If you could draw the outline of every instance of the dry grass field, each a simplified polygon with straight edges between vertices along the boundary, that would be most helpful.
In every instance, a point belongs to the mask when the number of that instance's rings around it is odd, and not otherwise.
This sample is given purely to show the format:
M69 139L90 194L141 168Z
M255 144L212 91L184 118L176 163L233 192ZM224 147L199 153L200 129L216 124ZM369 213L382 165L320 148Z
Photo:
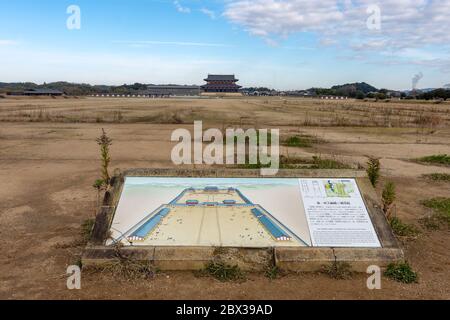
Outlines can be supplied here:
M376 102L372 101L330 101L273 97L269 98L189 99L41 98L0 98L0 253L0 298L126 299L337 299L450 299L450 233L446 226L430 228L422 221L434 212L421 202L436 197L450 197L450 182L443 180L425 179L424 174L450 174L450 167L445 164L430 164L412 161L417 158L433 155L450 154L450 103L407 101ZM294 135L308 137L312 142L310 147L281 147L284 157L331 159L353 167L365 166L368 156L381 158L382 178L376 189L380 195L385 181L394 181L398 190L394 209L396 217L420 231L413 237L400 237L408 260L419 275L418 283L404 284L383 278L382 290L367 290L365 274L357 274L346 280L335 280L324 274L286 274L273 281L261 274L248 274L245 282L221 282L207 278L200 278L189 272L164 272L147 281L132 281L115 277L107 273L83 273L81 291L66 290L66 266L77 262L83 247L83 241L80 236L82 222L94 216L97 194L92 185L100 175L99 151L95 140L104 128L112 139L112 168L123 169L137 167L172 167L170 134L173 130L182 127L191 129L194 120L204 120L204 129L233 127L280 128L282 141Z

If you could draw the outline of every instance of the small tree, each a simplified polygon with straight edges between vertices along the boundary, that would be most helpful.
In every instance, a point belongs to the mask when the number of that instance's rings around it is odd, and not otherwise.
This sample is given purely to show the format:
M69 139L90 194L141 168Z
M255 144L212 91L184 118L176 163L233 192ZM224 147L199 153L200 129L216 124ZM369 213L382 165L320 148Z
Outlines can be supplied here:
M370 157L367 163L367 167L366 171L370 181L373 186L376 187L376 185L379 179L380 175L380 162L378 158Z
M356 94L356 99L362 100L367 96L363 93L365 92L359 91L357 91Z
M102 135L96 140L99 146L100 146L101 157L102 165L101 163L102 168L101 171L103 183L106 185L109 185L110 179L109 170L108 170L111 159L110 156L109 148L112 144L112 139L109 138L106 133L104 129L102 129Z
M385 93L381 92L379 94L378 92L375 96L377 101L378 100L384 100L388 97L387 96Z
M388 219L389 220L390 220L391 210L393 204L396 198L395 184L392 182L387 182L384 187L382 194L383 211Z

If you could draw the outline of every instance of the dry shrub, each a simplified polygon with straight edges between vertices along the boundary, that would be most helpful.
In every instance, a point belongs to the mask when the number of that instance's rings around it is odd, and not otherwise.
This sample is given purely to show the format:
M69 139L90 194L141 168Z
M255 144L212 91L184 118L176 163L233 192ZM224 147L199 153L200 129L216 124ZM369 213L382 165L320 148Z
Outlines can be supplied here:
M150 261L141 261L130 259L116 259L98 266L94 266L87 268L87 271L94 272L94 273L98 272L103 274L107 274L117 278L123 279L127 281L146 280L153 279L158 271Z
M345 280L345 279L349 279L353 276L353 272L349 263L340 261L333 261L331 264L322 266L322 268L321 272L328 275L329 276L334 279Z
M123 279L128 281L145 280L153 279L159 270L154 266L152 261L137 260L124 256L121 250L122 245L119 243L114 246L115 254L115 259L109 262L94 266L90 266L84 269L84 271L94 273L98 273L107 274L116 278Z

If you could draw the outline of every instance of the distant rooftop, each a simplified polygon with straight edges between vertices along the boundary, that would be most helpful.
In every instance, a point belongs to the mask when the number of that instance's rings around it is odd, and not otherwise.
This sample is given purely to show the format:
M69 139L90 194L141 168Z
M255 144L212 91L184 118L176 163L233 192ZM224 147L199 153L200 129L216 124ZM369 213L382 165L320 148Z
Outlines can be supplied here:
M24 93L42 94L63 94L63 92L55 89L29 89L24 91Z
M147 88L150 89L200 89L200 86L192 85L148 85Z
M207 79L204 80L207 81L237 81L239 80L235 78L235 75L213 75L209 74Z

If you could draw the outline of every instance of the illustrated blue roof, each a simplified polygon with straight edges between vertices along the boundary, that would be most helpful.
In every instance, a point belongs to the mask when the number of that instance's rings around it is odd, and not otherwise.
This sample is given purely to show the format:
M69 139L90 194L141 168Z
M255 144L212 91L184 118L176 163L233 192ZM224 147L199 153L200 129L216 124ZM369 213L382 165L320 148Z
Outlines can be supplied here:
M291 238L291 237L279 228L274 222L258 209L255 208L255 209L250 210L253 214L266 229L277 239L281 237L284 237Z
M259 209L254 208L254 209L251 210L251 211L256 218L259 218L264 215Z
M246 204L253 204L248 198L241 193L239 189L235 189L236 191Z
M171 205L172 203L172 205L177 203L183 196L187 191L190 191L194 189L189 188L191 189L186 189L182 191L179 195L170 202Z
M161 221L163 218L169 214L170 210L169 208L162 208L158 213L153 216L146 222L134 232L131 236L136 236L141 238L145 238Z

